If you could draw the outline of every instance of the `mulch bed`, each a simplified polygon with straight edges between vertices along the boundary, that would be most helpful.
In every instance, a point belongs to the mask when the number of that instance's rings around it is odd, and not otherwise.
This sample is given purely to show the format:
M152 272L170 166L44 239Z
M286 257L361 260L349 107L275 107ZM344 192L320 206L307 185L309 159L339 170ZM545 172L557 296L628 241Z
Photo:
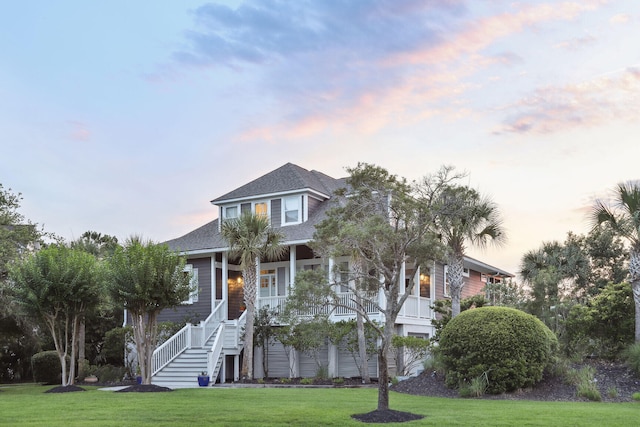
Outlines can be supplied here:
M50 389L45 392L46 393L60 393L73 392L86 391L86 390L78 386L74 385L69 385L67 386L57 386Z
M640 379L629 368L622 364L603 361L590 361L583 364L573 366L574 370L590 364L596 369L595 379L603 402L628 402L633 401L632 394L640 391ZM563 378L546 376L532 388L518 390L513 392L496 395L485 395L480 398L484 399L521 400L556 401L587 401L587 399L576 395L576 387L567 383ZM447 387L444 382L444 376L426 372L420 375L400 382L390 388L394 391L416 395L452 398L459 398L458 391Z
M173 389L156 385L150 384L135 384L120 390L115 391L118 392L168 392L173 391Z
M377 410L363 414L355 414L351 417L361 422L372 423L380 423L403 422L416 420L424 418L422 415L414 414L407 412L397 411L388 409L390 410Z

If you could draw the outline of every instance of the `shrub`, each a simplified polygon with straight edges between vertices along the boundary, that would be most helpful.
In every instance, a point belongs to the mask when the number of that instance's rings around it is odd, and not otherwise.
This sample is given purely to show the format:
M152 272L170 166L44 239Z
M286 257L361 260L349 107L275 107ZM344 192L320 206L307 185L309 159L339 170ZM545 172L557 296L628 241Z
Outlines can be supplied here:
M499 393L531 386L541 380L544 369L554 362L558 344L554 334L539 320L533 316L514 309L502 307L484 307L463 312L449 322L442 332L438 350L445 368L447 386L456 387L474 378L486 375L488 393Z
M636 392L632 394L632 399L636 401L640 401L640 392Z
M300 381L301 384L305 385L309 385L313 384L313 379L311 378L302 378Z
M103 365L104 366L99 366L92 370L94 375L98 377L99 381L104 383L107 382L117 382L122 380L126 372L126 368L121 366Z
M46 384L61 384L61 369L60 360L57 351L51 351L46 351L34 354L31 359L34 378L34 382L40 382ZM69 367L69 358L67 355L67 370Z
M132 343L131 336L132 338L132 328L128 326L126 327L118 327L110 330L105 333L103 347L101 351L104 361L108 364L118 366L124 366L125 350L125 344L129 339Z
M631 287L627 282L618 284L609 284L596 296L585 305L576 305L571 308L566 324L565 354L579 354L583 356L593 355L610 359L616 358L634 339L634 305Z
M481 397L486 393L488 385L487 380L487 376L488 375L484 374L480 376L473 378L469 383L465 383L460 386L459 393L460 397L468 398L471 397Z
M626 363L636 374L640 375L640 343L635 343L630 346L623 352L622 356Z

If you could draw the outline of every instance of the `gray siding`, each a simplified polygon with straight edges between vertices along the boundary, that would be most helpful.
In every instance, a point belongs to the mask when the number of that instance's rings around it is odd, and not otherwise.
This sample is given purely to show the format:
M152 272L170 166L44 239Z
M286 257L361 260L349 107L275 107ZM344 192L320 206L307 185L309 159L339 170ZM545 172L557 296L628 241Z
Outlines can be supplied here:
M205 320L211 312L211 258L199 258L195 259L188 259L187 264L192 264L194 269L198 268L198 282L199 290L198 301L192 304L183 304L171 309L163 310L158 317L158 322L169 321L178 323L182 323L188 320Z
M339 348L338 353L337 369L339 377L351 378L356 377L360 377L361 375L351 352L343 348ZM369 374L372 377L377 377L377 354L373 354L369 356L368 362Z
M282 203L281 199L274 199L272 200L271 201L271 225L274 227L280 227L281 225L281 209Z
M299 372L301 377L315 377L317 373L318 369L318 364L314 358L306 354L299 352ZM326 368L328 367L328 346L325 344L318 352L319 363Z
M311 217L312 215L315 211L322 203L321 201L311 197L308 197L308 217Z

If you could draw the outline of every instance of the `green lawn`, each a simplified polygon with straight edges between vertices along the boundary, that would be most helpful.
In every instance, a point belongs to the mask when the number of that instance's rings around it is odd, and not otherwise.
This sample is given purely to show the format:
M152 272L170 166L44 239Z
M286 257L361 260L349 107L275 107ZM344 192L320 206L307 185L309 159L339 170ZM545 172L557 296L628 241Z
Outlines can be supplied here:
M311 389L301 388L279 389L264 388L246 389L226 389L216 388L179 390L167 393L117 393L97 390L89 387L87 392L44 394L49 387L32 385L0 386L0 426L173 426L228 425L273 426L364 425L350 418L351 414L368 412L376 408L377 389ZM425 415L424 419L407 423L385 425L424 426L622 426L636 425L640 417L640 403L625 403L504 401L418 397L391 392L391 408Z

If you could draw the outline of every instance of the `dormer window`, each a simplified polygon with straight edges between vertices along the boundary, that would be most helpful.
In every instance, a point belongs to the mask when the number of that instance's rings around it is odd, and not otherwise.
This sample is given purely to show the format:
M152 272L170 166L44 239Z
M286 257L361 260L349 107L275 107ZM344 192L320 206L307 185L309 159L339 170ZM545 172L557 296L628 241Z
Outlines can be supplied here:
M261 202L259 203L255 203L254 207L254 211L255 215L260 216L267 216L268 218L268 204L265 202Z
M238 218L238 207L236 206L229 206L231 207L226 207L224 211L224 217L227 219L233 219Z
M291 196L283 199L283 214L284 224L293 224L300 223L301 221L300 196Z

